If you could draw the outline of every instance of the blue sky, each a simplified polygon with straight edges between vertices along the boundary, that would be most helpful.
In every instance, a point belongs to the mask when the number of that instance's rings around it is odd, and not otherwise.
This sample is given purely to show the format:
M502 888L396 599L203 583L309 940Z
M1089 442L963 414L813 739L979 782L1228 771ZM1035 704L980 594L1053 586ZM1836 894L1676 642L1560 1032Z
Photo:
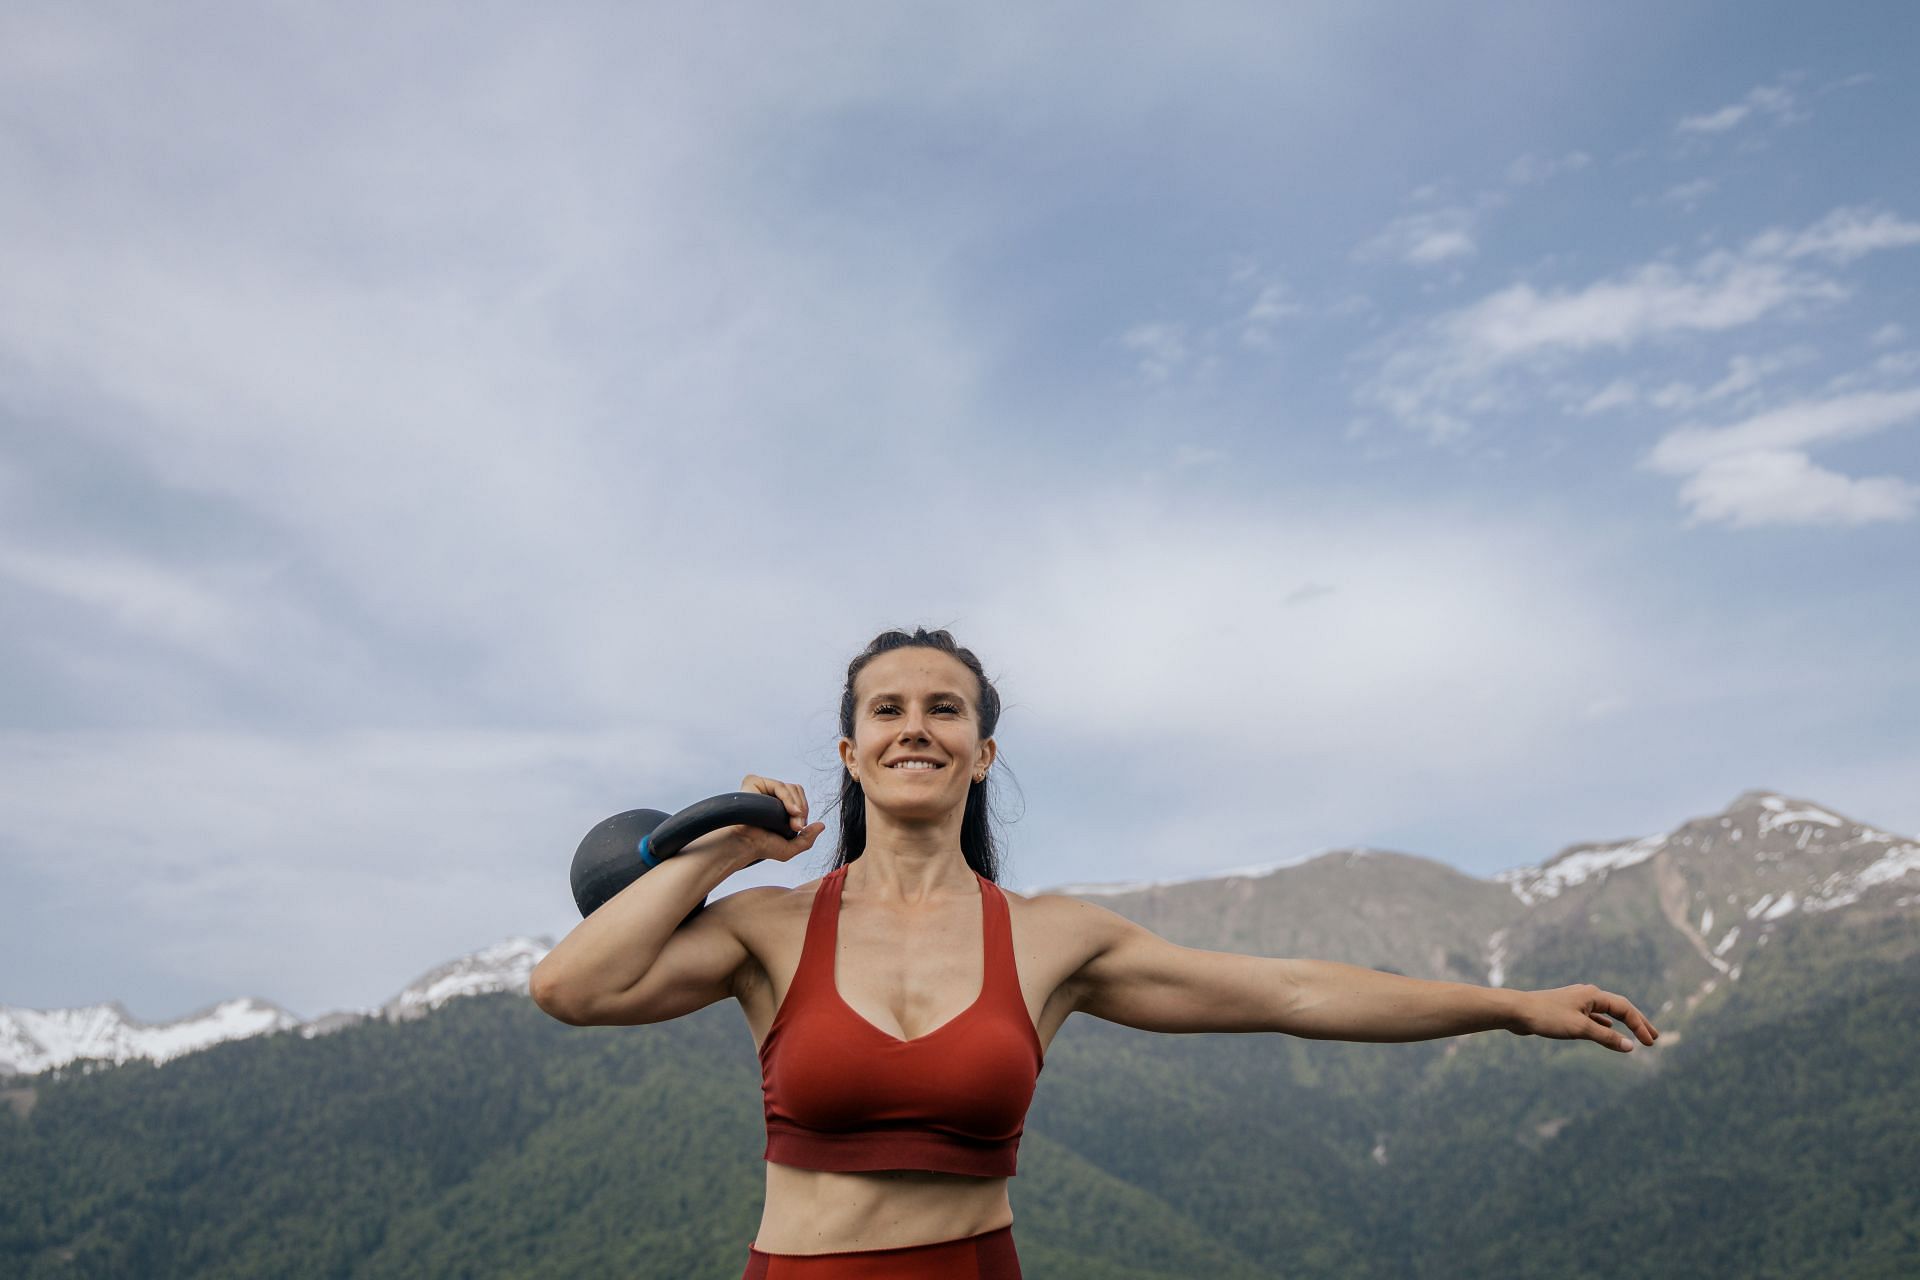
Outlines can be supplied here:
M1716 811L1751 786L1799 794L1886 829L1920 831L1915 565L1920 564L1920 195L1914 174L1916 19L1909 5L1332 6L752 6L717 15L582 4L534 22L510 5L306 10L214 5L111 13L12 5L0 30L0 796L0 1002L45 1008L113 998L154 1019L244 991L311 1013L377 1001L417 970L505 935L570 928L564 870L578 835L609 811L685 803L762 772L830 794L838 675L878 629L944 624L982 655L1009 705L1000 733L1013 886L1190 875L1354 845L1418 852L1479 875ZM811 877L797 865L756 868L728 886Z

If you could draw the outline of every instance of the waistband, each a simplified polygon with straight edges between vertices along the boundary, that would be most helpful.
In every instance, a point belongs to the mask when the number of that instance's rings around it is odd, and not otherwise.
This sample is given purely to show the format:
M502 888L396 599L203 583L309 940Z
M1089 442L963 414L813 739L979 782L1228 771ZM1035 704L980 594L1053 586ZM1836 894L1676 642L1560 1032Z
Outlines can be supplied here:
M1010 1225L972 1236L911 1246L811 1254L768 1253L749 1244L749 1259L742 1280L1022 1280Z

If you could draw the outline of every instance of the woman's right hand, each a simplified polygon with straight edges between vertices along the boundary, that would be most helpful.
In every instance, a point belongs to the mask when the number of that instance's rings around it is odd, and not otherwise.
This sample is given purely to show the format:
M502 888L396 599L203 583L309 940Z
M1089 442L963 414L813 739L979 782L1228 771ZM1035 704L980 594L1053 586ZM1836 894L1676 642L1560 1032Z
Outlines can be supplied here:
M807 823L808 801L804 789L795 784L749 774L744 777L738 789L777 797L786 806L794 833L791 839L749 824L737 824L713 831L687 844L680 855L721 850L742 869L765 860L788 861L809 849L825 828L825 823Z

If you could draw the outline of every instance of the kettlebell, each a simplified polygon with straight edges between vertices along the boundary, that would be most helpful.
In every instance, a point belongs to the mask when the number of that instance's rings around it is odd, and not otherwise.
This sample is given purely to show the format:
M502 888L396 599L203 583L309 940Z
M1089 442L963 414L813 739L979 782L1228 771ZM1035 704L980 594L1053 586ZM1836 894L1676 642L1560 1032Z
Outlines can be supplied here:
M756 792L735 791L709 797L672 814L645 808L618 813L596 824L581 841L572 860L570 879L574 899L583 919L665 859L681 852L692 841L722 827L745 824L793 837L786 806L778 797ZM689 921L707 906L704 899L680 923Z

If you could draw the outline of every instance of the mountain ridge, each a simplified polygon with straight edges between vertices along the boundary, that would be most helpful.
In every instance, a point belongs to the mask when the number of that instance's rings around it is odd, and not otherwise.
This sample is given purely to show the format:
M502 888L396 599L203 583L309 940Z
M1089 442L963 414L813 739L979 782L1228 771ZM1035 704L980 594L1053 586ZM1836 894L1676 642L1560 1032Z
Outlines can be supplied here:
M1210 949L1340 960L1417 976L1500 987L1547 971L1564 972L1570 959L1623 989L1657 1016L1686 1011L1740 977L1742 964L1787 916L1847 909L1900 912L1920 902L1920 894L1896 890L1920 868L1920 841L1846 819L1825 806L1770 790L1749 788L1720 813L1695 817L1648 836L1568 844L1543 862L1479 877L1421 855L1364 846L1336 848L1300 858L1162 880L1034 889L1095 898L1179 944ZM257 996L232 998L166 1023L141 1023L115 1002L51 1012L0 1006L0 1079L84 1060L163 1062L227 1040L291 1030L308 1039L369 1019L408 1021L465 995L525 990L532 968L553 944L550 939L517 935L428 969L378 1008L330 1012L306 1021Z

